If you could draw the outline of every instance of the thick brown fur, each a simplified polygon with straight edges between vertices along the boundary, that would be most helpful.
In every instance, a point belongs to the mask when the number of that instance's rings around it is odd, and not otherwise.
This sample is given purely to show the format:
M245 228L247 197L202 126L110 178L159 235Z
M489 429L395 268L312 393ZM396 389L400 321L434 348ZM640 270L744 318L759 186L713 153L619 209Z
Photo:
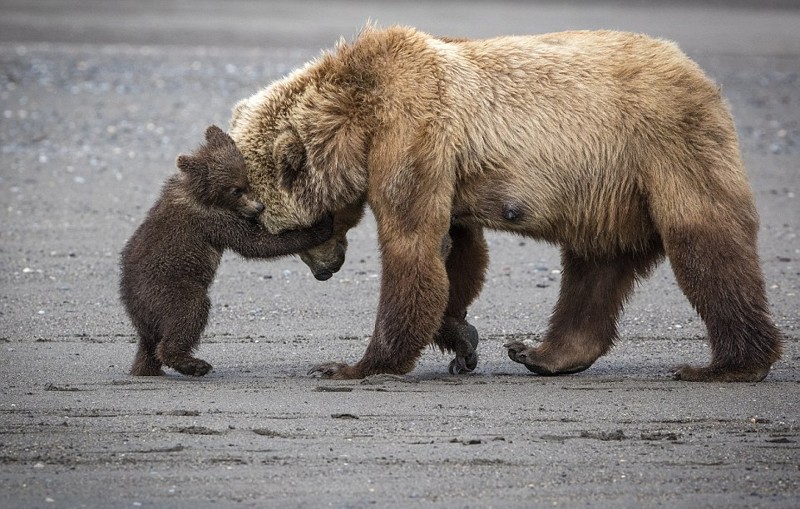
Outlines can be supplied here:
M482 40L440 39L403 26L380 30L369 27L352 44L344 44L235 106L230 132L244 154L256 195L268 202L263 224L272 232L309 224L326 212L358 211L365 201L376 217L383 265L381 292L374 334L362 359L354 365L331 363L317 367L326 377L355 378L377 373L405 373L411 369L423 348L432 342L451 348L438 329L463 315L481 290L487 259L483 228L509 231L562 245L564 269L561 293L542 345L508 344L510 358L543 375L583 371L613 345L618 315L636 283L667 255L682 289L707 325L712 354L711 365L702 368L682 367L675 376L687 381L760 381L780 356L782 337L770 319L756 247L757 213L740 157L733 120L717 86L672 43L632 33L589 31ZM303 257L316 273L339 268L346 228L339 228L330 242ZM441 255L441 239L450 232L454 242L446 261Z
M120 292L122 301L139 337L139 346L131 371L132 375L163 375L162 364L188 375L203 376L212 368L207 362L192 356L206 323L210 306L207 294L224 250L231 249L247 258L272 258L309 249L327 240L331 234L331 220L326 218L311 228L274 235L269 233L255 220L265 206L251 198L244 159L229 136L214 125L206 130L206 142L192 154L178 156L177 165L181 171L166 182L160 197L122 251Z

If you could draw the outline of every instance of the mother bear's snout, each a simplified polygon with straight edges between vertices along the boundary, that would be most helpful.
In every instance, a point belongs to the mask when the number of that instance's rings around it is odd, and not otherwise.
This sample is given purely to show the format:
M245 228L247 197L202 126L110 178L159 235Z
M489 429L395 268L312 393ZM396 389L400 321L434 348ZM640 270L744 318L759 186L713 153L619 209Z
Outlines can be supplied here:
M314 248L300 254L301 259L310 269L315 278L320 281L324 281L330 279L334 273L338 272L342 266L345 260L346 250L346 245L335 238L331 238L330 240Z

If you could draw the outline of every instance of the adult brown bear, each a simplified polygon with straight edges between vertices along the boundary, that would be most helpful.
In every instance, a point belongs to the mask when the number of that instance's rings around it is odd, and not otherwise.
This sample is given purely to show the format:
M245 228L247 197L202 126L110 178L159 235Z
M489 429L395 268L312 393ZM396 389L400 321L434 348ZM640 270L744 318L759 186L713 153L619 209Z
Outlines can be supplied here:
M510 231L561 245L563 268L561 293L542 344L533 348L517 342L507 345L510 358L541 374L573 373L587 368L613 345L618 316L637 279L646 276L666 254L681 288L707 325L712 354L710 366L678 368L676 378L695 381L759 381L781 354L781 336L770 318L756 247L758 223L753 197L742 165L733 121L717 86L672 43L630 33L588 31L470 41L436 38L410 28L395 27L384 30L366 28L352 44L344 44L235 106L230 132L245 156L254 190L268 208L261 220L272 233L310 225L329 211L336 215L334 239L304 257L323 278L341 265L346 230L359 220L364 202L371 207L377 222L382 261L381 291L374 334L362 359L354 365L327 363L313 369L331 378L357 378L376 373L405 373L412 369L419 354L448 320L461 320L482 287L487 260L483 228ZM442 240L449 233L453 241L448 258L443 257Z

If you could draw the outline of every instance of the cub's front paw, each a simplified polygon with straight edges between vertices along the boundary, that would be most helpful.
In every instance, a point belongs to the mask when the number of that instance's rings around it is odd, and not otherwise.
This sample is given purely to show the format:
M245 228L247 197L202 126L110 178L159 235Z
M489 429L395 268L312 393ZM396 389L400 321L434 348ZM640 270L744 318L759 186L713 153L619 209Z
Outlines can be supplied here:
M308 375L319 373L321 378L332 379L357 379L364 378L365 375L361 373L353 367L345 363L328 362L317 365L308 371Z

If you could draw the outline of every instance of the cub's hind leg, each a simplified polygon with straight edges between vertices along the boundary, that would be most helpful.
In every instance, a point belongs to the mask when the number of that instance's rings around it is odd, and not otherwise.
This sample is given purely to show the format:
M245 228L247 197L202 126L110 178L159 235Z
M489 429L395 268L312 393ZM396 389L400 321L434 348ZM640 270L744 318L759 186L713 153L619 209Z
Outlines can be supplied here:
M156 347L158 340L153 336L140 337L139 342L133 362L130 373L136 376L163 376L164 372L161 362L156 355Z
M550 320L549 328L541 344L533 346L517 341L506 344L510 358L525 365L529 370L542 375L553 375L574 373L585 370L610 349L617 334L617 318L637 279L646 276L662 255L659 246L654 246L647 252L613 257L589 259L581 256L567 248L562 249L562 278L559 298Z
M129 374L137 376L163 376L162 363L156 355L156 348L159 341L158 333L151 327L140 320L134 318L133 322L139 336L137 351Z
M185 375L194 376L203 376L211 370L212 366L204 360L194 357L192 353L199 343L201 334L206 325L210 306L210 302L206 294L191 290L186 290L180 293L184 301L169 311L169 315L163 318L162 333L162 338L156 349L157 358L166 365Z

